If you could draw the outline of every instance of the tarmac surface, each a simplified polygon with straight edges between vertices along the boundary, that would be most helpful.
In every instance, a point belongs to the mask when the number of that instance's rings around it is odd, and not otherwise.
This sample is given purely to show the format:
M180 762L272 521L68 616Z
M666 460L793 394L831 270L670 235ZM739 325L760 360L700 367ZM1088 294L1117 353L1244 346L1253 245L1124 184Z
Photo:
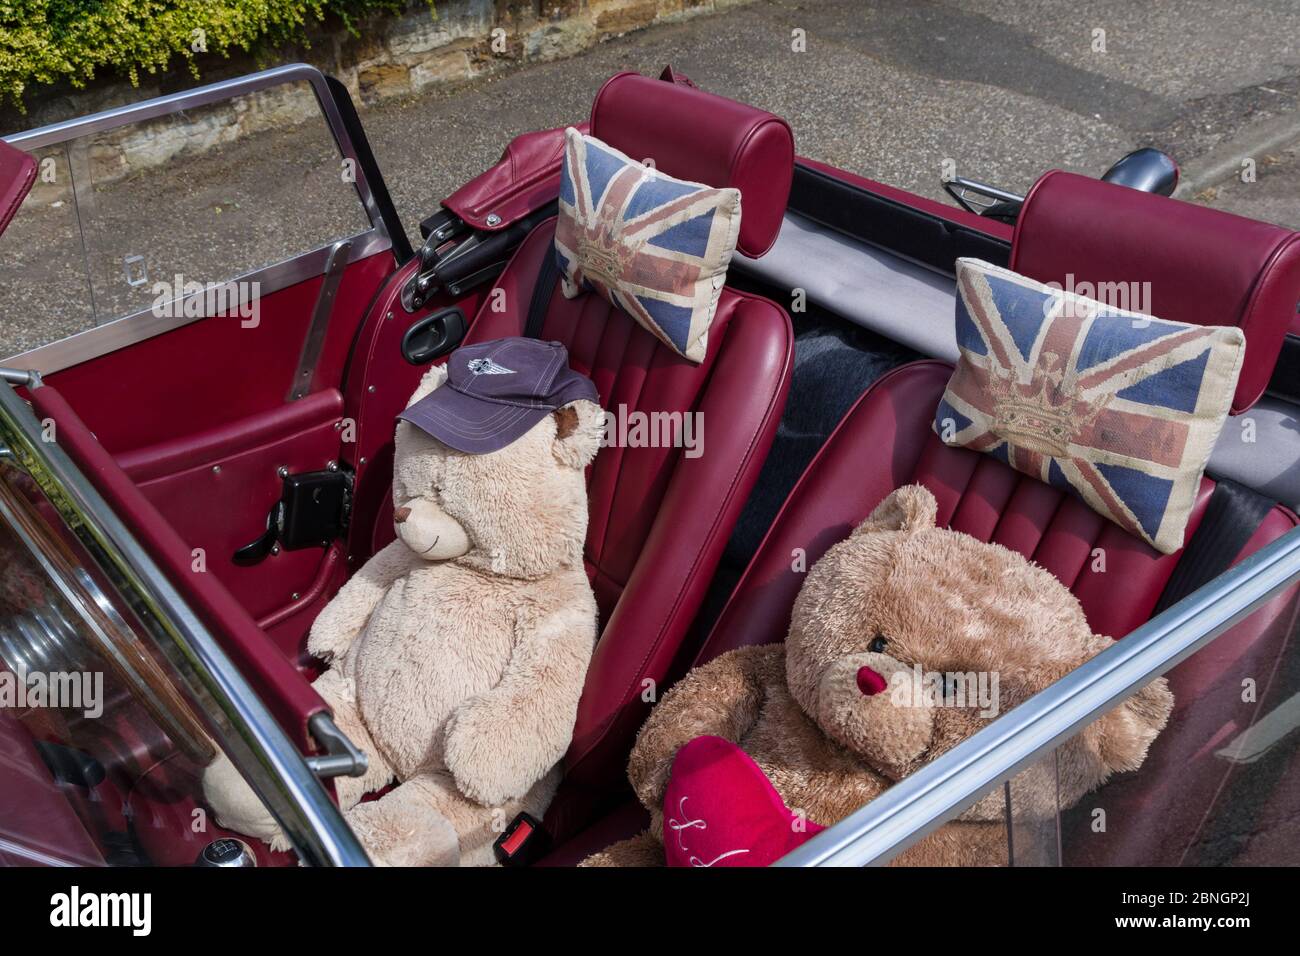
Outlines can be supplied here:
M1126 151L1149 144L1168 150L1189 173L1201 157L1228 155L1265 123L1300 133L1300 6L1289 0L1142 2L1127 0L946 0L937 3L906 0L770 0L617 38L565 61L524 65L495 77L360 109L365 127L407 231L418 239L417 224L455 187L494 162L510 137L527 130L561 125L585 117L601 81L622 68L655 74L668 62L706 89L771 109L792 121L799 153L945 201L940 179L946 160L960 174L1022 193L1049 167L1099 175ZM96 191L96 209L79 211L50 192L34 194L0 245L0 355L9 355L149 305L153 281L180 273L188 280L219 281L348 233L357 220L338 184L337 159L318 128L294 127L256 136ZM1191 183L1189 199L1292 226L1300 226L1300 159L1293 138L1254 158L1255 179ZM129 261L147 263L148 283L128 288Z

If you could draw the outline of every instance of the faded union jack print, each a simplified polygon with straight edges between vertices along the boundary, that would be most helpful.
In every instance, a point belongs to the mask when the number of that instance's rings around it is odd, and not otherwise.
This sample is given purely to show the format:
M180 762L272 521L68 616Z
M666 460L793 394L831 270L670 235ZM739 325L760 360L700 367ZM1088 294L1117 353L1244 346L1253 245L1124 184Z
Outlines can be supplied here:
M572 128L567 129L555 245L565 295L570 298L591 287L680 354L700 362L707 351L707 334L735 245L740 221L740 195L736 189L717 189L673 179Z
M936 413L935 431L947 442L994 455L1020 471L1079 496L1093 509L1166 554L1179 549L1207 460L1230 406L1244 354L1244 337L1240 329L1174 323L1120 310L1052 288L979 260L958 260L957 340L961 358Z

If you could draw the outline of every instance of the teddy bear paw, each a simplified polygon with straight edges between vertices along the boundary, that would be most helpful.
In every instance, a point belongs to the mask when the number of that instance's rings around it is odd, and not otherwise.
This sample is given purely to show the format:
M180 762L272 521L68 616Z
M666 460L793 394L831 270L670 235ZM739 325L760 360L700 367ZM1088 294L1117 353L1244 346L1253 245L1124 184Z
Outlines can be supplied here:
M216 822L224 828L262 840L274 851L288 850L291 845L273 816L226 755L222 753L202 774L202 788L205 800L214 812Z
M356 805L344 815L376 866L400 867L459 866L461 853L458 833L447 818L435 809L406 801L383 799Z

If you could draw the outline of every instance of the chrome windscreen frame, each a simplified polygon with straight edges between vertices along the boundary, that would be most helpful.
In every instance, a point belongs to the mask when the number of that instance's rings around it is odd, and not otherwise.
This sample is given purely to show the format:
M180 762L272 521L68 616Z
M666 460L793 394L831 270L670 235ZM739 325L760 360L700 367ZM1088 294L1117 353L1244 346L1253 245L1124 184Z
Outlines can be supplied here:
M310 64L291 64L135 103L4 137L6 143L18 149L32 151L286 84L303 82L310 86L342 158L352 161L354 187L371 227L347 239L352 243L348 263L391 249L399 265L414 254L377 168L346 87ZM193 296L179 299L161 317L149 309L113 319L103 324L1 360L4 366L49 374L202 319L183 306ZM334 242L284 261L227 279L241 283L257 282L264 295L324 274Z
M885 864L1025 768L1050 755L1051 751L1093 720L1212 641L1300 579L1300 528L1294 528L1129 634L1040 693L1011 710L962 743L778 861L777 866L861 866Z
M366 866L371 861L314 772L215 639L129 530L57 443L42 440L40 422L11 385L41 388L40 377L4 368L0 388L0 457L9 459L33 478L56 510L132 608L142 626L144 636L167 658L191 699L207 716L213 736L272 812L301 860L311 865Z

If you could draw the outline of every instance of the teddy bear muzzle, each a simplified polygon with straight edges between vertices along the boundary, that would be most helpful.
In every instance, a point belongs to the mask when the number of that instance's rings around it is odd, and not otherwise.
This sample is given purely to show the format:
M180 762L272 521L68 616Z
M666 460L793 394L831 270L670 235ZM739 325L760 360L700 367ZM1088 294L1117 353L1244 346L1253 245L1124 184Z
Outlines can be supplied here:
M908 693L907 683L915 679L912 669L884 653L868 652L848 656L830 664L823 673L819 689L820 715L818 721L838 741L855 752L877 771L895 781L904 777L920 764L931 745L934 728L932 708L912 705L922 696Z
M394 510L394 524L397 535L417 555L427 560L445 560L466 554L470 549L470 542L467 534L461 524L435 503L425 498L417 498L407 502Z

